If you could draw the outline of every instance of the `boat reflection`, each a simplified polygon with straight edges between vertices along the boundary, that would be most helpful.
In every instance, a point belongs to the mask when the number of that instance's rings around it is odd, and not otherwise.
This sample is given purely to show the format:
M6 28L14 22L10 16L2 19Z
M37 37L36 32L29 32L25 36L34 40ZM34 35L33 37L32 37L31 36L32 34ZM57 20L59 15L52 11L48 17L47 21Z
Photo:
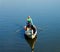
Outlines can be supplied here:
M25 39L31 48L32 52L34 52L34 47L36 42L37 36L33 39L31 39L26 36L25 35Z

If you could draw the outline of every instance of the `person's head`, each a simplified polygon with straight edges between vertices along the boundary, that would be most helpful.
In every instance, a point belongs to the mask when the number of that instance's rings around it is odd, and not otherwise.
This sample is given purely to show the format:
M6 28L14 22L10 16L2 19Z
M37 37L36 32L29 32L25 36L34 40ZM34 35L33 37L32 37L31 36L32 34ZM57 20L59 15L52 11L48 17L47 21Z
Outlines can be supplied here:
M30 16L27 17L30 18Z

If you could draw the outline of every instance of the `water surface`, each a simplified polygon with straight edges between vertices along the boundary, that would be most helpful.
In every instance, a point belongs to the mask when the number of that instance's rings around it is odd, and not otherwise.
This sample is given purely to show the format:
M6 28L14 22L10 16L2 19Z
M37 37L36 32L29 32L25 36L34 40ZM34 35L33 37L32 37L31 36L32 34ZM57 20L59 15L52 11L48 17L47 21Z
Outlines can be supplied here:
M27 51L31 52L31 48L27 42L24 37L24 33L23 26L26 25L26 19L29 14L32 18L33 20L33 23L37 26L38 30L37 39L34 50L34 52L60 52L60 0L0 0L0 52L29 52ZM19 32L15 32L19 29L21 30ZM39 31L42 29L43 31ZM40 27L41 29L39 29Z

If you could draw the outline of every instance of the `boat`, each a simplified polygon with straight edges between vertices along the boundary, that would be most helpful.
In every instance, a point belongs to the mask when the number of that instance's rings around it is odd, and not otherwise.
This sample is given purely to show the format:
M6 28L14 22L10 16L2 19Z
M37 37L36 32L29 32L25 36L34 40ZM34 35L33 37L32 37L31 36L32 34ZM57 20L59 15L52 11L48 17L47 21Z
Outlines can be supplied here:
M37 29L35 25L33 25L32 28L30 27L25 26L24 28L27 29L25 31L25 35L29 38L34 39L37 35ZM31 31L31 32L29 31L30 29ZM32 31L32 30L33 30L34 31Z

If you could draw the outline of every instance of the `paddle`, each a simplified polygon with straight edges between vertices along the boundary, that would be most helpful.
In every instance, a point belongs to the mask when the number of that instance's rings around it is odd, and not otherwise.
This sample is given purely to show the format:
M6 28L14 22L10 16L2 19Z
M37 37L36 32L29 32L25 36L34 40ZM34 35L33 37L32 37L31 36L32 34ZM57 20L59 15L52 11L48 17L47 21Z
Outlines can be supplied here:
M15 31L17 32L22 31L19 29L17 30Z
M45 30L47 26L46 25L41 27L39 25L35 27L37 27L38 34L42 31L44 31L44 28ZM17 26L19 26L17 30L16 31L16 32L20 32L23 28L23 26L19 25Z
M20 32L23 28L23 26L19 25L18 26L16 32Z
M40 32L45 30L49 27L45 25L44 26L40 27L42 26L37 26L38 34L40 34Z

